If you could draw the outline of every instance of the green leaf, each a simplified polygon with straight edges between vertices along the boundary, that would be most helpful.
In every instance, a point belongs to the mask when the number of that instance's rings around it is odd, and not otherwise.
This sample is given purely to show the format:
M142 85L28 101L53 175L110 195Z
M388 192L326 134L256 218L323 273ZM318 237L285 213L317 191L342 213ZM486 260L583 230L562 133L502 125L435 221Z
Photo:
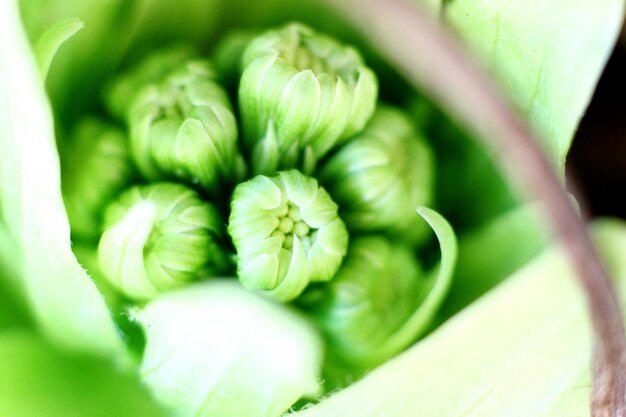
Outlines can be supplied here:
M503 416L554 417L588 416L591 373L589 368L592 334L584 296L575 279L565 256L560 250L552 248L509 278L506 282L449 321L427 338L403 354L374 371L358 383L308 409L294 415L298 417L371 417L385 415L397 417L419 416L424 417L499 417ZM623 221L603 220L593 226L597 243L614 277L622 300L626 302L626 263L623 254L626 249L626 225Z
M165 415L154 403L134 375L125 374L111 367L109 363L78 356L72 356L57 350L48 344L39 335L29 331L5 331L0 334L0 373L0 415L15 417L47 417L52 416L75 417L160 417Z
M397 351L407 345L407 340L413 339L422 333L436 314L449 289L457 257L457 243L455 234L448 222L439 213L421 206L417 211L431 227L434 231L439 241L441 256L441 261L429 274L426 280L430 285L426 285L427 291L419 304L419 308L414 312L398 331L385 341L380 348L381 352Z
M21 28L15 2L5 1L0 3L0 111L1 138L0 143L0 196L2 215L23 261L24 288L36 320L46 334L59 344L79 350L103 354L122 354L124 347L102 297L94 284L78 263L71 251L69 226L60 193L60 177L51 112L35 62Z
M591 97L596 83L612 49L623 21L624 2L620 0L579 0L574 2L567 0L444 0L443 19L472 50L500 83L504 91L535 130L556 169L562 174L566 155L578 123Z
M62 45L84 27L83 22L78 19L65 19L52 26L44 33L35 46L35 54L39 69L44 79L46 78L51 64L54 57Z
M318 395L320 388L319 375L324 345L312 324L284 305L277 304L244 290L236 281L217 280L193 285L164 295L148 304L144 309L133 314L145 330L147 341L141 372L142 378L157 398L177 416L214 417L252 416L257 417L278 417L301 397Z
M539 206L531 205L513 209L466 233L459 239L459 257L450 292L440 314L442 319L449 318L483 294L501 282L511 274L538 255L544 250L548 242L547 226L538 216Z

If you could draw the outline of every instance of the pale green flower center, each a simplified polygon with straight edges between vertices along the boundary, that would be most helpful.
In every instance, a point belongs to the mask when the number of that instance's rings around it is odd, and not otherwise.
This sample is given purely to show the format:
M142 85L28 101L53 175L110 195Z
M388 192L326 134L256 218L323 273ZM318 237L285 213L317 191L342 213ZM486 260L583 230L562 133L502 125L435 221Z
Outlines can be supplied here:
M286 203L281 209L278 214L278 225L271 234L272 237L280 237L284 248L289 250L293 248L293 242L294 236L297 236L303 244L304 248L308 250L314 241L316 229L311 227L307 222L303 220L299 207L291 203Z
M324 58L315 54L313 50L307 44L301 44L294 47L290 45L285 45L285 47L279 49L280 56L291 64L299 71L311 70L314 74L319 75L325 73L334 77L337 73L336 69L329 65Z

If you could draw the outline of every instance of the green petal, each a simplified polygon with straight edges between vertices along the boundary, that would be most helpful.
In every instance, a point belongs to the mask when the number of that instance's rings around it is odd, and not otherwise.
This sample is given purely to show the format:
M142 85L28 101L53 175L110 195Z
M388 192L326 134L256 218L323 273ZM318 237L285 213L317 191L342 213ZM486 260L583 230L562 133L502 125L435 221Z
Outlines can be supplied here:
M280 100L277 104L277 109L272 120L276 126L277 131L277 135L283 148L289 148L291 144L295 142L301 138L314 122L317 117L318 109L320 105L321 97L320 86L314 74L311 70L306 70L298 73L290 79L281 92Z
M430 209L422 207L417 211L428 223L434 231L439 241L441 256L441 261L433 270L428 273L421 292L422 297L418 301L418 307L403 325L379 346L377 355L380 360L406 347L426 330L443 302L450 287L457 258L457 241L453 230L450 225L441 215Z

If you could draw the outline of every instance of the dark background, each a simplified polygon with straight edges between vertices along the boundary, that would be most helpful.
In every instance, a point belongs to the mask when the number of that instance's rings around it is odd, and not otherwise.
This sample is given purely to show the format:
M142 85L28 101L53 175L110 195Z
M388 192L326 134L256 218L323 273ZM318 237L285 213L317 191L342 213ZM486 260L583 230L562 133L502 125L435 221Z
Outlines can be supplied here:
M622 35L622 41L615 49L601 78L596 92L574 139L567 163L568 182L573 183L586 200L587 208L592 216L617 216L626 219L626 82L626 37Z

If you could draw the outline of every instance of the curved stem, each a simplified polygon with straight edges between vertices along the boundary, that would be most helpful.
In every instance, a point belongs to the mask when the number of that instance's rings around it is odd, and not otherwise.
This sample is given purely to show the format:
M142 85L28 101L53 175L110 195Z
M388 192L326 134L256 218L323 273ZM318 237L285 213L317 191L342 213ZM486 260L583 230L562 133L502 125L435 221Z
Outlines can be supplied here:
M482 140L495 157L497 162L513 184L526 196L543 201L552 228L567 252L586 293L595 335L593 360L594 376L591 401L592 417L626 417L626 342L620 306L608 274L587 234L584 223L575 212L553 170L526 126L517 116L485 73L467 57L459 45L424 12L405 0L326 0L334 7L338 9L362 31L379 53L393 63L413 83L426 91Z

